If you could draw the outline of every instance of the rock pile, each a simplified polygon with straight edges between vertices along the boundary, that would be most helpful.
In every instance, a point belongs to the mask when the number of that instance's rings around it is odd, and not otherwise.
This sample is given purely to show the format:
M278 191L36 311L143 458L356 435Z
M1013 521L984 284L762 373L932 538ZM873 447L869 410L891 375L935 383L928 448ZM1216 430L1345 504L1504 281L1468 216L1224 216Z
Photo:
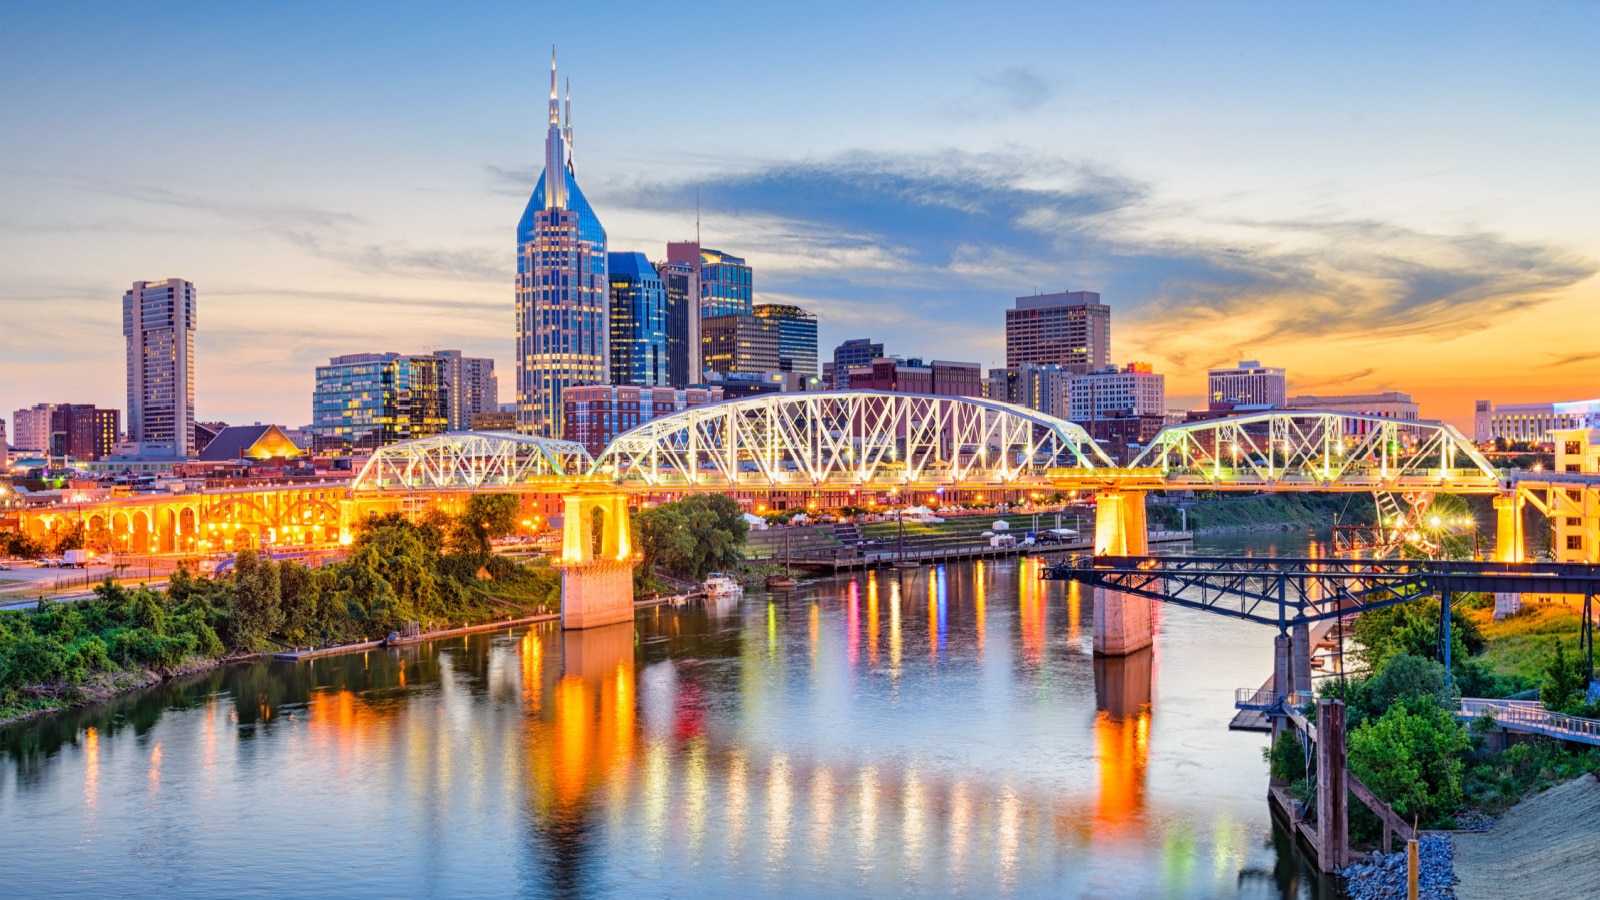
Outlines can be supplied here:
M1404 851L1387 855L1375 854L1364 861L1350 865L1338 873L1346 879L1346 891L1351 900L1380 900L1384 898L1405 898L1407 889L1407 868L1406 855ZM1454 885L1457 881L1452 867L1453 847L1447 835L1423 835L1419 842L1419 877L1420 897L1424 900L1455 900Z

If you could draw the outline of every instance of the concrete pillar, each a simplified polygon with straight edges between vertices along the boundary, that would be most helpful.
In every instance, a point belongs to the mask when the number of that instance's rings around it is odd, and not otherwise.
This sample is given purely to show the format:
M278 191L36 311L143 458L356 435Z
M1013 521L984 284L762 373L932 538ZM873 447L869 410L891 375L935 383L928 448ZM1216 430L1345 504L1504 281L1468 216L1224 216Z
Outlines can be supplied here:
M631 553L626 497L619 494L582 494L564 497L563 552L557 567L562 571L562 627L569 629L582 629L633 621L633 572L638 561ZM605 523L600 558L595 556L592 540L592 519L595 508L605 511Z
M1134 717L1152 703L1153 649L1146 649L1122 656L1110 657L1096 657L1093 661L1097 709L1119 719Z
M1291 691L1312 692L1310 631L1308 624L1302 623L1293 627L1291 639L1293 660L1293 679Z
M1120 657L1153 645L1152 600L1104 588L1095 588L1093 597L1094 635L1094 654ZM1144 492L1100 491L1096 497L1096 526L1095 555L1142 556L1148 553Z
M1525 543L1522 526L1522 514L1523 498L1514 488L1511 494L1494 497L1493 503L1496 513L1496 539L1494 558L1496 562L1521 562L1525 560ZM1514 592L1497 592L1495 596L1494 619L1499 620L1519 612L1522 606L1522 594Z
M1280 633L1274 639L1274 665L1272 687L1275 696L1285 696L1292 688L1293 677L1292 662L1292 640L1289 635ZM1281 716L1270 716L1274 742L1286 726L1286 720Z
M1345 704L1337 700L1318 700L1317 705L1317 851L1319 868L1324 872L1332 872L1344 866L1348 847L1348 784L1346 774L1345 729Z

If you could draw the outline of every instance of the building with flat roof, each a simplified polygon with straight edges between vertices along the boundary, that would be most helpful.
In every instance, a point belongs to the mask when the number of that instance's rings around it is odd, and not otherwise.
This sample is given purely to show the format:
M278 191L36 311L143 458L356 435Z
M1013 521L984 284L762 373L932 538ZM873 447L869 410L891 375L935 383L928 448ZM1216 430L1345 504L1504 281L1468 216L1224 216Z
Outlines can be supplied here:
M1079 374L1110 365L1110 307L1100 302L1100 293L1087 290L1015 298L1015 307L1006 311L1006 367L1014 367L1021 363L1062 365Z
M610 384L665 387L669 384L670 354L668 339L668 301L666 289L655 267L642 252L613 252L608 254L608 269L610 281Z
M1381 416L1414 422L1420 419L1419 406L1408 393L1392 391L1383 393L1343 395L1297 395L1287 399L1286 408L1298 410L1310 410Z
M111 455L119 439L121 414L119 410L98 408L93 404L58 404L51 410L48 455L74 458L80 460L99 460Z
M598 455L619 435L648 421L686 409L720 401L724 395L721 387L676 389L665 386L657 387L622 385L585 385L572 387L566 392L564 433L567 439L581 444L593 455Z
M129 441L139 443L141 455L186 458L191 455L194 420L194 335L197 318L197 297L193 283L173 277L162 282L135 281L122 298L123 333L126 339L127 397L127 428Z
M1511 442L1548 443L1551 439L1551 432L1558 430L1600 428L1600 399L1578 401L1510 404L1495 404L1487 400L1475 401L1474 439L1481 443L1502 439Z
M668 382L672 387L681 388L697 382L702 378L699 300L700 295L698 266L680 262L665 261L656 264L657 277L661 280L666 298L666 333L668 368Z
M12 443L20 454L48 454L50 446L51 422L52 413L59 404L51 403L38 403L31 407L14 410L12 419L13 427Z
M400 441L449 431L449 391L446 379L446 359L435 355L404 355L390 352L355 354L331 358L327 366L317 366L313 402L313 447L319 453L347 454L370 451Z
M708 317L701 320L702 362L704 371L722 374L774 372L781 371L779 323L774 318L740 314Z
M796 373L806 379L818 377L818 321L816 315L797 306L780 304L761 304L754 307L753 315L773 322L778 330L779 352L779 371Z
M884 344L871 341L868 337L847 340L834 348L832 362L836 380L843 380L844 374L853 368L869 367L874 359L885 357Z
M668 243L668 262L696 266L700 288L700 317L704 318L728 315L747 315L753 313L753 269L744 259L715 249L703 247L698 241Z
M930 395L984 397L984 380L980 364L937 360L925 364L920 358L904 359L890 357L873 360L870 366L850 370L847 388L855 390L873 390Z
M439 350L434 355L444 360L444 380L448 395L447 417L449 431L470 430L475 414L498 411L498 382L493 358L466 357L458 350Z
M1071 380L1068 418L1075 422L1084 423L1115 417L1152 417L1163 423L1165 419L1164 375L1154 373L1150 364L1135 362L1121 368L1113 366L1092 372L1073 376Z
M1263 366L1258 360L1244 360L1232 369L1211 369L1208 373L1208 403L1210 409L1227 409L1244 406L1283 408L1287 400L1285 368Z

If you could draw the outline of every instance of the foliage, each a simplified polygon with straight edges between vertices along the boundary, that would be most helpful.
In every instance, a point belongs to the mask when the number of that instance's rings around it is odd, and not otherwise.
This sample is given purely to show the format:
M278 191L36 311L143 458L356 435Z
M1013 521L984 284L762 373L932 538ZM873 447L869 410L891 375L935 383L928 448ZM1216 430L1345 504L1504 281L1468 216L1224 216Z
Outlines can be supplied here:
M1439 661L1438 638L1440 607L1437 599L1425 598L1409 602L1367 611L1358 616L1350 635L1357 646L1355 656L1371 670L1377 671L1389 657L1402 653ZM1486 642L1476 623L1464 610L1451 606L1451 634L1452 662L1463 661L1485 649Z
M1558 637L1552 640L1553 651L1546 666L1540 688L1540 698L1547 709L1574 714L1587 712L1586 696L1589 683L1587 662L1585 658L1576 654L1567 655L1563 643Z
M0 550L6 556L29 559L39 557L47 552L45 545L38 540L22 532L6 532L0 534Z
M721 494L696 494L643 512L634 517L636 543L643 555L643 569L647 574L657 566L702 580L709 572L734 567L742 558L741 550L750 529L736 500Z
M1262 751L1264 759L1269 763L1269 773L1273 781L1291 783L1304 780L1307 774L1305 750L1296 730L1290 728L1283 731L1273 743Z
M1351 731L1348 736L1348 756L1350 771L1404 818L1418 817L1428 828L1460 809L1463 797L1462 778L1463 756L1470 746L1470 739L1451 711L1425 701L1398 701L1374 721Z
M1600 748L1573 748L1551 739L1534 738L1513 745L1502 752L1486 756L1474 762L1465 774L1463 786L1468 804L1491 815L1497 815L1529 794L1589 772L1600 772Z
M457 552L487 555L490 551L490 540L510 535L516 529L521 503L515 494L473 494L468 497L464 511L454 519L449 542Z

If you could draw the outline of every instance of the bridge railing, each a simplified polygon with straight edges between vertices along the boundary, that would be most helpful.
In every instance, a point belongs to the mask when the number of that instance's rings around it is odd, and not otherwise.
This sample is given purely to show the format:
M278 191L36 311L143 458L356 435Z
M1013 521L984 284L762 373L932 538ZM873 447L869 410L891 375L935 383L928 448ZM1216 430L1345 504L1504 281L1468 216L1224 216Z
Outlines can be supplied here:
M1461 715L1474 718L1487 713L1500 725L1533 731L1550 736L1600 745L1600 720L1582 718L1546 710L1538 701L1517 701L1465 698L1461 702Z

